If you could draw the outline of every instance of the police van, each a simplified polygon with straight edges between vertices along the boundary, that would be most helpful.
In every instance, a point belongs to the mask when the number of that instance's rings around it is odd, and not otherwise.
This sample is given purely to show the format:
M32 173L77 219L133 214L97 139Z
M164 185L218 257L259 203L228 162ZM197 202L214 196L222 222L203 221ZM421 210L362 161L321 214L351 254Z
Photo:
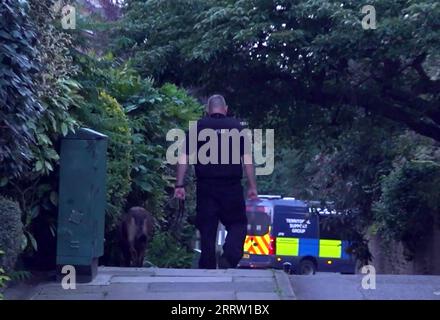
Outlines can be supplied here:
M298 274L313 274L317 271L325 271L347 273L355 273L356 262L354 258L349 252L349 242L342 239L336 234L322 227L322 220L338 213L327 208L321 209L318 202L309 202L278 196L259 196L258 200L247 200L246 205L246 212L248 220L247 233L244 246L244 254L238 266L242 268L272 268L285 269Z

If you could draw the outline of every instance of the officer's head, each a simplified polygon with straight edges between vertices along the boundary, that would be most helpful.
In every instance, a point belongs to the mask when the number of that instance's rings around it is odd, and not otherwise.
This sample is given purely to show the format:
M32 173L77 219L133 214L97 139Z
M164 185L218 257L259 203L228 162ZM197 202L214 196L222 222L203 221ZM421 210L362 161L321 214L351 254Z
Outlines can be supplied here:
M211 96L208 100L207 107L207 111L209 115L216 113L218 113L226 115L228 110L228 107L223 96L218 94L216 94Z

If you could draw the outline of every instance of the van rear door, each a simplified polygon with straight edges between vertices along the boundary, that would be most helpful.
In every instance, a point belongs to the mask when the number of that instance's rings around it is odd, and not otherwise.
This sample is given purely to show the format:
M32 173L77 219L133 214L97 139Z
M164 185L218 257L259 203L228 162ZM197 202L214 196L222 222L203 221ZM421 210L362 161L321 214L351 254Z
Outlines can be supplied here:
M245 254L268 255L273 254L271 236L270 237L271 224L270 207L261 205L246 205L246 213L248 221L247 230L247 235L245 241L244 248Z

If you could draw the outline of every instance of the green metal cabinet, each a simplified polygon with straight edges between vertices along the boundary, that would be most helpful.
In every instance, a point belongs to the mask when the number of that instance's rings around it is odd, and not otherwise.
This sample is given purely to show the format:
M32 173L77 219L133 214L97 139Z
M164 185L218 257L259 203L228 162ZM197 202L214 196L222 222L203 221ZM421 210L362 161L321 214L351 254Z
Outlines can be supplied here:
M93 280L97 273L98 258L103 255L104 233L106 198L106 170L107 136L86 128L81 128L62 139L61 143L59 193L59 204L57 238L57 266L59 278L63 276L60 272L65 264L75 266L77 282L87 282Z

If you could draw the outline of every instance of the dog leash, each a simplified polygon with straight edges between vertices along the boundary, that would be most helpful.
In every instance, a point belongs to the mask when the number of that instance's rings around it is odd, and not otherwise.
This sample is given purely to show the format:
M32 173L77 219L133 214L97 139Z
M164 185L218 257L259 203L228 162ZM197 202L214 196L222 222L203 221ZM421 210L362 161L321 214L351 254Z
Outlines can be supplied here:
M181 225L182 218L184 217L185 203L185 201L181 199L178 200L178 205L176 218L175 218L173 223L172 224L171 229L176 231Z
M178 223L180 223L183 216L184 216L185 204L185 200L181 199L179 199L178 204L178 214L177 219Z

